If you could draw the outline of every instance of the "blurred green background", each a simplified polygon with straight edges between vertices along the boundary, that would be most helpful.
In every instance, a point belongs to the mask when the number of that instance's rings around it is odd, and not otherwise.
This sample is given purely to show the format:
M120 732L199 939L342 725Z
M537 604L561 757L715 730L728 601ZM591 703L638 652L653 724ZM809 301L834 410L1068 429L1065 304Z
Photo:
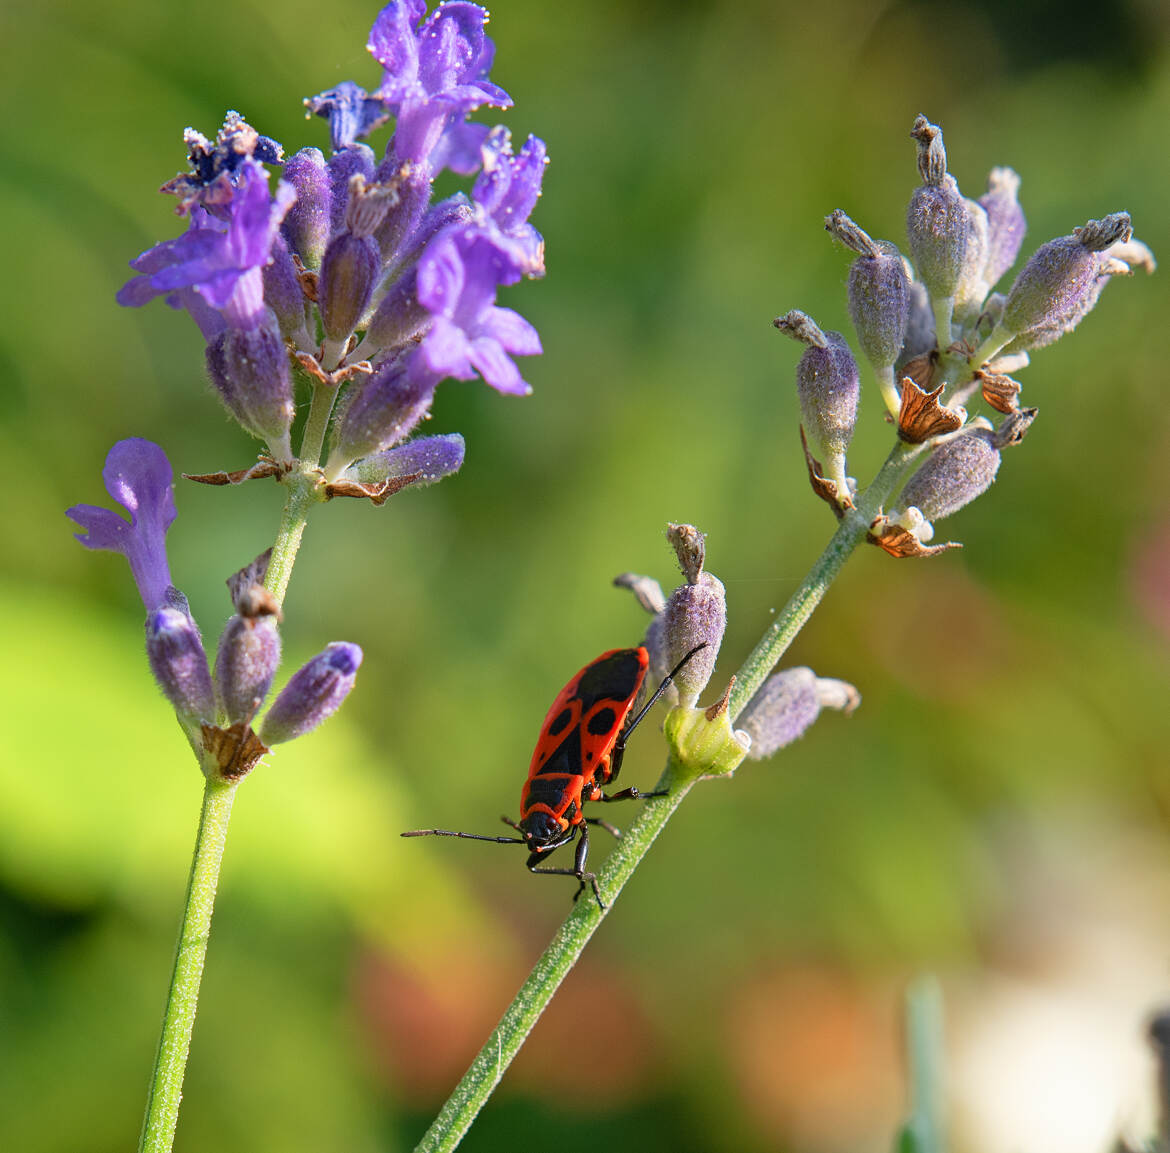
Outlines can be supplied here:
M610 578L626 569L674 580L664 524L683 519L708 532L709 566L728 586L729 626L717 679L731 673L823 547L833 520L806 489L792 377L798 351L769 321L794 306L846 332L845 256L822 232L822 216L840 206L875 235L902 241L904 205L917 178L908 127L920 110L944 126L952 171L972 196L996 163L1019 170L1032 247L1123 207L1156 254L1170 254L1169 11L1154 0L1095 4L1092 22L1032 0L961 3L547 2L502 0L492 8L497 80L515 97L508 125L546 138L552 160L534 221L547 238L548 279L509 292L544 337L545 356L523 365L535 393L521 401L453 381L441 387L430 431L464 432L468 459L459 477L377 508L336 501L310 524L286 606L286 672L330 639L358 640L367 654L356 693L325 731L281 750L238 796L176 1149L386 1152L412 1147L566 910L572 885L527 876L519 850L397 837L420 824L490 832L515 806L541 716L567 676L603 649L636 643L646 618ZM469 1150L882 1150L905 1103L898 1051L900 988L915 971L938 971L948 996L955 1147L1088 1151L1149 1114L1141 1015L1170 993L1168 698L1170 686L1170 437L1164 347L1170 283L1165 274L1113 284L1077 334L1038 354L1020 380L1042 416L989 495L940 530L966 549L923 564L858 553L789 659L858 684L865 703L851 720L828 714L798 746L694 793L633 881L463 1147ZM183 126L213 133L230 107L291 150L326 141L323 122L305 123L299 100L343 80L378 81L364 45L374 6L287 0L85 6L52 1L0 10L6 61L0 195L6 237L1 444L10 481L0 572L0 1148L18 1153L115 1153L135 1146L201 791L196 770L142 660L141 607L122 560L78 548L62 509L104 499L99 473L108 446L128 434L161 442L179 472L242 467L257 447L225 417L204 383L196 327L162 306L124 312L113 303L131 257L178 228L158 185L183 167ZM211 490L180 482L171 569L211 638L229 611L222 580L271 542L282 495L275 485ZM882 460L890 433L871 392L849 464L864 481ZM649 785L663 757L651 725L633 744L624 777Z

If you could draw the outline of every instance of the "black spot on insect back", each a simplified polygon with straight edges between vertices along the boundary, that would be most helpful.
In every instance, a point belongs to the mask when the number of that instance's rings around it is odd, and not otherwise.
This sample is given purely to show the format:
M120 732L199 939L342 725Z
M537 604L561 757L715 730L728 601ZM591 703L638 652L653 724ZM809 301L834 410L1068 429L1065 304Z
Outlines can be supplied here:
M614 727L617 721L617 715L613 708L605 707L589 717L587 724L588 731L591 735L602 736L610 732Z
M557 736L568 726L571 720L572 714L570 709L566 708L556 717L548 727L548 736Z
M584 712L596 703L605 700L627 701L632 699L638 688L644 674L645 666L639 658L639 650L635 649L617 650L604 659L596 661L583 672L577 688L577 696L581 699Z

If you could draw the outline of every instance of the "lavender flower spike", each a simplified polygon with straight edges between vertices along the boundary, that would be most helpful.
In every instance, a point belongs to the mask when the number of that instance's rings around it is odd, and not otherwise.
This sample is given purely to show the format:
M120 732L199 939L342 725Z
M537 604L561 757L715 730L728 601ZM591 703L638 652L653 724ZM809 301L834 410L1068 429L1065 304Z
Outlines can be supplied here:
M338 709L353 687L357 671L362 661L362 650L356 645L344 642L334 642L295 673L275 701L265 717L259 732L260 738L268 747L302 736L318 726Z
M146 609L150 612L165 605L171 580L165 547L165 536L176 515L172 488L173 472L165 453L157 444L141 438L130 438L117 442L108 453L103 471L103 478L109 495L130 513L129 522L111 510L91 505L78 505L67 509L67 515L85 530L88 535L76 534L78 540L88 548L121 552L126 558Z
M542 351L539 336L531 324L513 310L494 306L496 284L508 282L510 265L488 235L470 226L436 238L420 259L417 282L418 301L434 316L432 327L419 349L431 371L463 380L473 379L477 372L498 392L525 396L532 390L508 355L536 355Z

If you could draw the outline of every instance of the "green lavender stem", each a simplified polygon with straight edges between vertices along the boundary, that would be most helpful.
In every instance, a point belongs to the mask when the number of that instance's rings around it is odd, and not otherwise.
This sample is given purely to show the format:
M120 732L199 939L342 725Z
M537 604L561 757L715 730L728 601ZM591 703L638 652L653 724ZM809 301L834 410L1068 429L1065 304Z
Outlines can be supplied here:
M226 836L236 785L209 780L206 784L185 903L185 908L139 1149L141 1153L170 1153L177 1124L182 1086L196 1012L197 1002Z
M172 1148L178 1113L231 808L238 781L227 783L209 777L206 783L177 951L171 980L140 1145L140 1153L168 1153ZM264 584L279 603L283 603L310 509L322 499L317 468L337 389L319 385L314 391L302 442L302 459L284 479L288 492Z
M873 481L859 497L855 508L847 511L823 553L744 662L737 674L729 705L730 713L733 721L764 682L818 605L856 547L864 538L870 525L923 449L922 445L909 445L898 442Z
M607 912L598 908L586 889L464 1076L417 1147L415 1153L448 1153L458 1145L566 975L570 972ZM923 448L898 443L854 510L848 511L822 555L738 672L730 706L733 718L758 689L811 614L867 530L869 525ZM669 788L668 796L648 800L599 871L596 878L604 901L610 906L696 780L678 771L673 761L669 762L657 789Z
M336 388L319 384L314 387L309 414L304 430L298 467L284 479L288 494L269 562L265 586L279 604L283 604L292 570L304 532L310 510L323 499L320 489L318 467L330 418L337 392Z
M456 1148L552 998L609 910L600 910L588 886L536 964L476 1058L416 1148L416 1153L445 1153ZM648 800L598 872L597 879L602 898L610 907L663 827L694 784L693 778L672 788L667 796ZM675 775L675 766L669 763L658 788L669 787Z

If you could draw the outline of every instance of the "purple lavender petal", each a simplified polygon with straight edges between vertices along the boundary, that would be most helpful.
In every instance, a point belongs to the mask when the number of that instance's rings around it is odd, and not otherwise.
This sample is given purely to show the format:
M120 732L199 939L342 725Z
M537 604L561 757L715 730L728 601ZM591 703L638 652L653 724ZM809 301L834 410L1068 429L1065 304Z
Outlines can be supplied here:
M357 671L362 661L362 650L356 645L344 642L334 642L295 673L275 701L265 717L259 732L260 739L269 746L302 736L318 726L338 709L353 687Z
M482 148L490 129L484 124L455 120L450 122L430 154L430 165L436 173L447 167L458 175L468 176L479 170L482 160Z
M396 116L394 147L400 158L436 168L434 154L444 134L455 132L461 139L441 151L443 160L467 161L468 136L461 130L467 113L487 103L506 108L512 103L506 92L486 79L494 54L494 45L484 32L487 11L463 0L451 0L438 6L421 24L422 4L390 3L380 13L371 32L368 48L385 70L383 82L377 93Z
M417 300L435 317L432 327L419 349L432 372L471 380L473 367L497 391L523 395L530 390L507 354L531 355L541 351L537 331L513 311L494 307L496 285L511 278L516 271L490 237L478 228L454 228L429 245L418 265Z
M540 355L543 351L539 336L535 328L517 312L508 308L495 307L490 310L485 327L490 327L491 334L503 347L506 351L515 355Z
M172 488L173 472L164 452L157 444L140 438L131 438L116 443L108 454L102 473L108 493L131 514L129 522L109 510L90 505L78 505L67 510L67 515L87 531L88 535L75 534L80 543L89 548L120 552L126 557L140 594L148 612L164 604L171 581L165 548L165 535L176 515Z
M305 105L313 114L328 119L330 127L331 146L335 152L353 144L373 131L390 117L381 99L369 96L365 90L352 81L343 81L333 89L305 100Z
M421 346L420 351L428 367L436 374L462 380L474 379L475 374L470 361L471 346L463 330L444 317L435 317L430 331Z
M272 245L284 216L297 196L294 187L281 180L274 198L270 196L266 171L250 157L238 169L239 181L231 195L226 232L211 224L209 217L192 215L192 226L184 236L163 243L141 255L132 265L144 271L148 282L144 286L140 277L127 283L118 295L119 302L135 306L144 303L152 295L188 287L196 289L211 307L223 310L229 324L249 324L263 305L262 267L268 262Z
M509 130L501 126L493 130L485 140L482 152L484 169L474 185L473 195L478 217L496 245L505 253L518 274L541 277L544 273L544 240L527 220L539 198L547 157L545 143L534 136L529 137L519 154L513 154Z

